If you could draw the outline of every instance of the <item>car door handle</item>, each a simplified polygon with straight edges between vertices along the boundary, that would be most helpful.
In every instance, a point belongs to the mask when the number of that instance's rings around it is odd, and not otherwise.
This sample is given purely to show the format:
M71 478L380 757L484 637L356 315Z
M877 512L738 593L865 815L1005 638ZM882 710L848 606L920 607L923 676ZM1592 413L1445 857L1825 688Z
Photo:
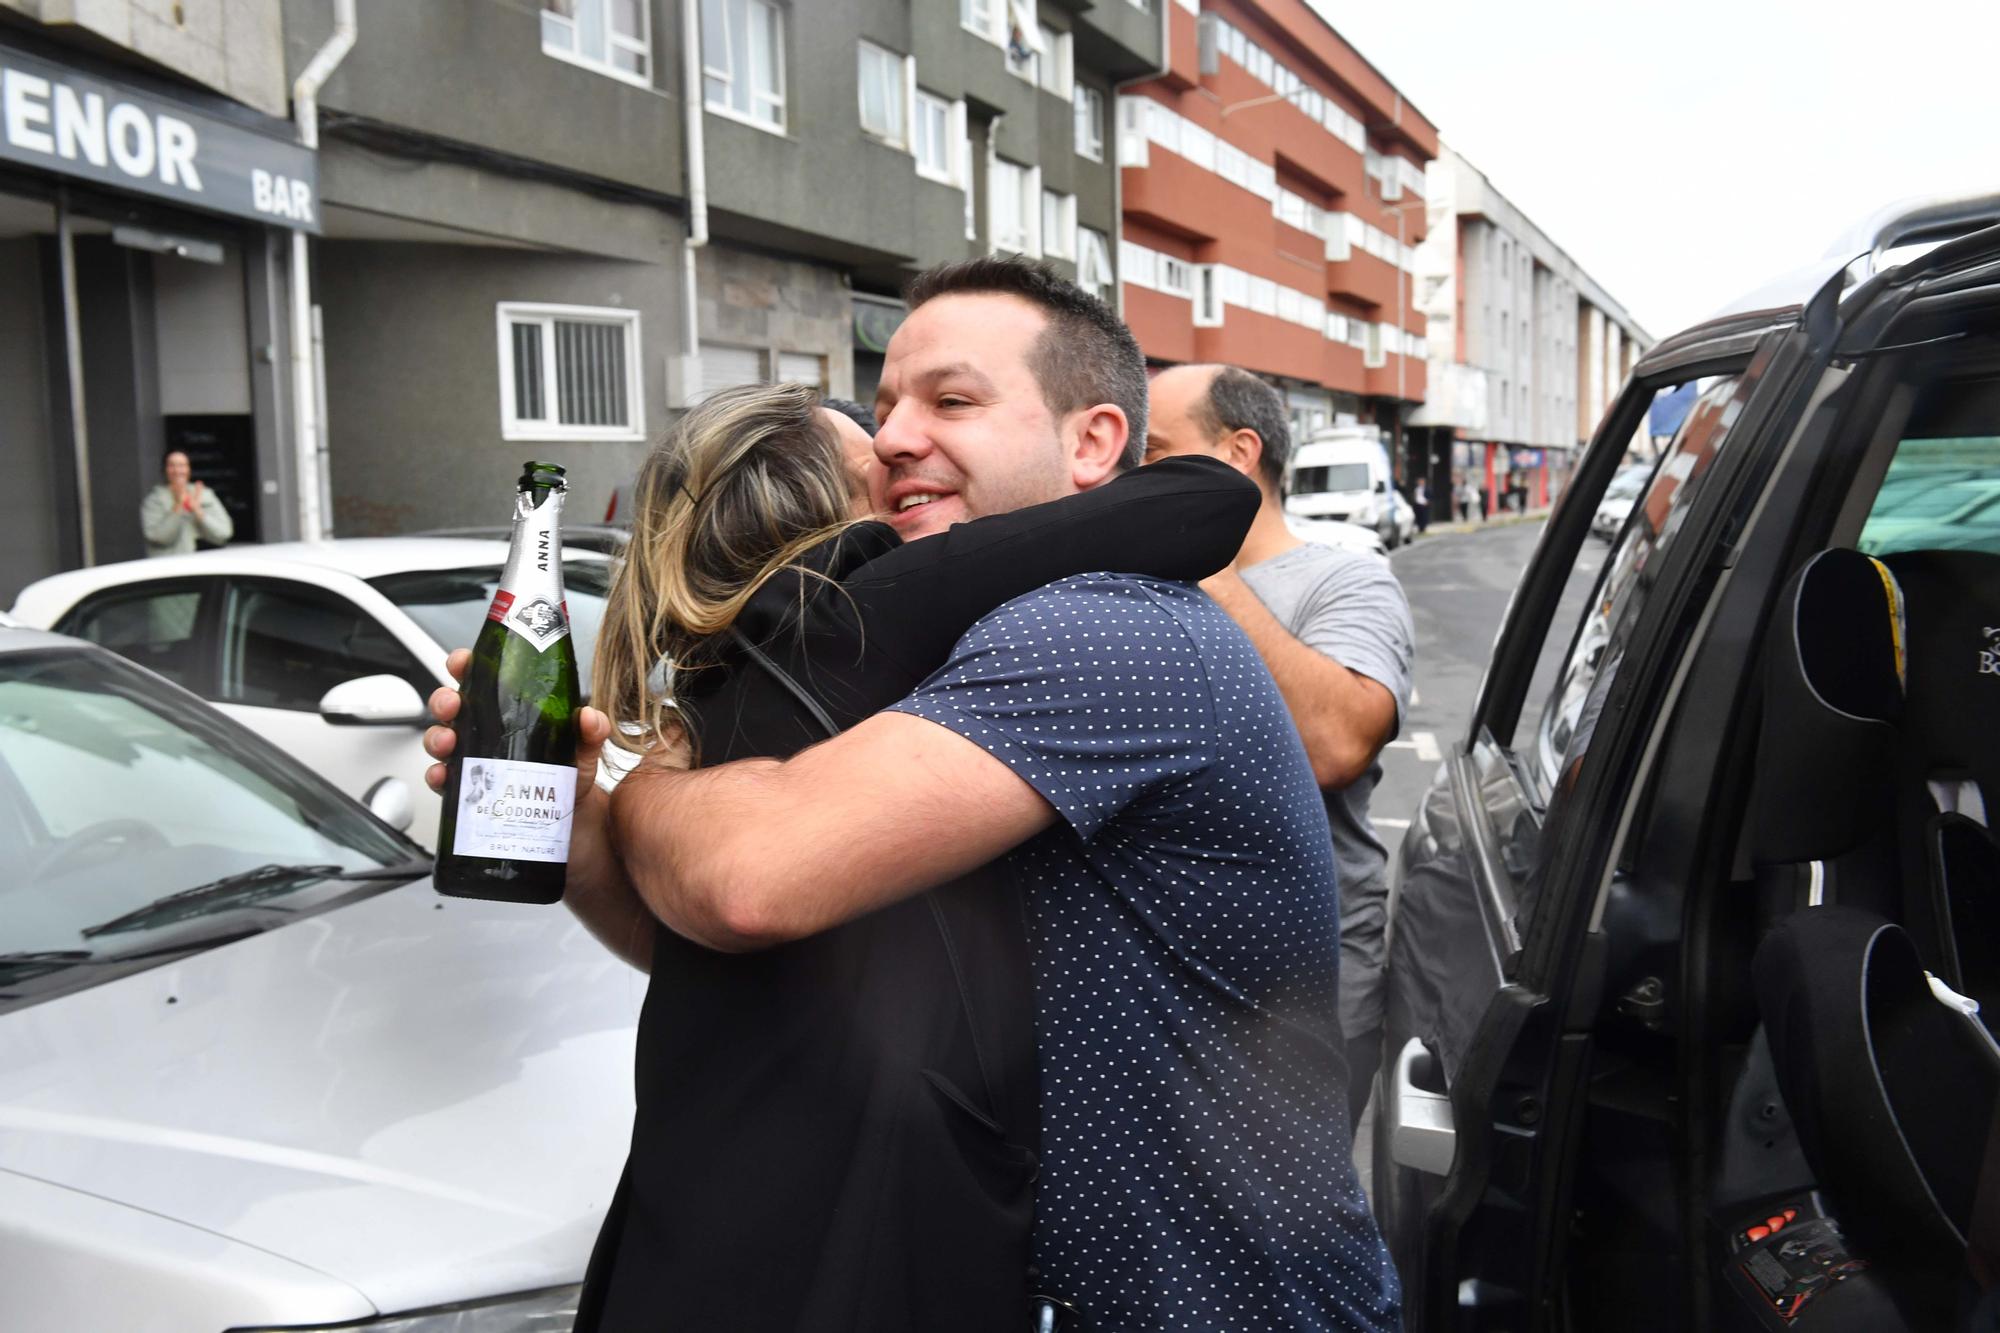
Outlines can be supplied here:
M1414 1076L1419 1063L1435 1060L1419 1038L1411 1038L1396 1056L1388 1085L1387 1121L1392 1159L1400 1165L1430 1174L1448 1175L1455 1156L1455 1126L1449 1096L1418 1087Z

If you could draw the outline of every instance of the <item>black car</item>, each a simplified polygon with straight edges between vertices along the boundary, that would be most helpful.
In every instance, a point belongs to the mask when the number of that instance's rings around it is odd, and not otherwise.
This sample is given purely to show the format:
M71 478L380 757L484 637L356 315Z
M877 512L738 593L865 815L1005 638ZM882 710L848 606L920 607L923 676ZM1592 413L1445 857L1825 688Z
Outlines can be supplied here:
M1969 501L2000 469L2000 197L1932 204L1886 216L1854 249L1658 346L1642 361L1586 451L1514 595L1476 704L1409 829L1393 888L1390 995L1374 1163L1377 1214L1404 1279L1411 1329L1922 1329L1993 1326L2000 1265L2000 1045L2000 852L1989 823L2000 810L2000 532ZM1692 383L1697 399L1596 572L1579 563L1600 500L1655 395Z

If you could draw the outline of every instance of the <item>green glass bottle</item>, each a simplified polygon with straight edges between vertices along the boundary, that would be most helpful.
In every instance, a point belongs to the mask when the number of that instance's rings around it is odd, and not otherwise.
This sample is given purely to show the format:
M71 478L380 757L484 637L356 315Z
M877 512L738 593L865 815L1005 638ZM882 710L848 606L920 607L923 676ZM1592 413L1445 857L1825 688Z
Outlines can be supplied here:
M530 461L520 475L510 553L461 688L462 704L455 722L456 741L443 794L433 881L438 892L450 896L545 904L559 901L564 891L575 789L579 678L562 581L560 511L566 488L562 467Z

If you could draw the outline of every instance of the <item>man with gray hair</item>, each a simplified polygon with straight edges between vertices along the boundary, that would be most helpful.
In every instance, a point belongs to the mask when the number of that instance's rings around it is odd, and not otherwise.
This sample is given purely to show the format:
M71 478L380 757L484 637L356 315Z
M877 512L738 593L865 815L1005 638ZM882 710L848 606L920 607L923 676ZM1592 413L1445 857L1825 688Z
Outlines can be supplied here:
M1340 1021L1348 1048L1350 1120L1357 1122L1381 1057L1387 903L1386 848L1367 816L1370 795L1381 777L1380 749L1395 736L1410 698L1414 634L1406 596L1385 561L1301 540L1286 525L1281 502L1290 442L1286 404L1277 390L1246 370L1228 366L1186 365L1160 372L1151 383L1146 460L1202 452L1227 462L1257 482L1264 496L1260 511L1231 567L1203 582L1203 587L1245 631L1274 678L1297 727L1325 802L1338 864L1340 915Z

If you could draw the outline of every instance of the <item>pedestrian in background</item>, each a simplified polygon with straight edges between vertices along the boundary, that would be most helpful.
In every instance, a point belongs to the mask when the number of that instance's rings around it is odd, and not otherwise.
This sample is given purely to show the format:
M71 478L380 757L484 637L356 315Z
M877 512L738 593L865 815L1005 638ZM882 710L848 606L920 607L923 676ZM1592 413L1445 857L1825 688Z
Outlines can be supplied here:
M142 500L140 515L147 557L155 557L190 553L197 549L197 538L216 546L227 544L233 536L233 523L218 497L201 482L192 479L190 460L185 453L176 449L166 454L163 464L164 481L154 486Z
M1257 482L1263 497L1259 514L1232 566L1201 585L1243 629L1273 676L1302 740L1326 809L1339 875L1339 1015L1349 1065L1348 1104L1350 1126L1358 1121L1380 1060L1386 987L1387 849L1368 818L1369 798L1381 776L1380 749L1396 736L1410 701L1414 648L1413 626L1405 594L1385 560L1298 539L1285 524L1281 491L1290 445L1287 411L1279 392L1245 369L1197 364L1162 371L1150 388L1147 462L1190 452L1216 456ZM1421 478L1416 484L1418 524L1427 521L1427 496Z
M1427 480L1419 476L1414 483L1412 494L1412 504L1417 532L1421 535L1426 531L1430 518L1430 506Z
M1469 476L1461 478L1457 494L1459 517L1462 521L1470 521L1476 516L1483 518L1480 512L1480 497L1478 489Z

